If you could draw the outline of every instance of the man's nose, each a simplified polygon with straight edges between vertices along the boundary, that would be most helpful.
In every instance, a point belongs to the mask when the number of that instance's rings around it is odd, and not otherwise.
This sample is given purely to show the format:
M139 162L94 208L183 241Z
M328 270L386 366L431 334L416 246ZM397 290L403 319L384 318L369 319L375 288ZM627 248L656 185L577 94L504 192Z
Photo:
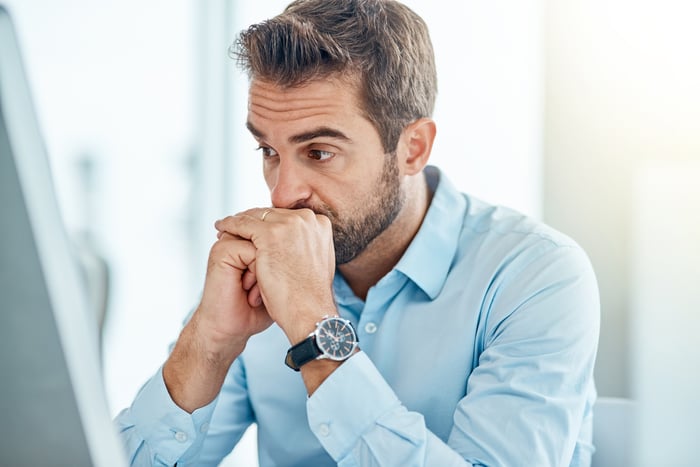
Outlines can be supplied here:
M311 196L311 189L308 177L313 174L306 173L309 171L296 161L281 158L279 164L274 170L270 180L270 192L272 205L276 207L287 208L292 208L308 200Z

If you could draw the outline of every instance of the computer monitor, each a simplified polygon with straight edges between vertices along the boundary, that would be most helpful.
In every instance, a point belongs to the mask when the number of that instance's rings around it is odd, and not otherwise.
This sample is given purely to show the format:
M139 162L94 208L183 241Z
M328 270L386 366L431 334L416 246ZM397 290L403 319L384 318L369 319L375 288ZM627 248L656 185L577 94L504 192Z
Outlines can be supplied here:
M0 5L0 419L0 466L126 466L123 450L111 421L100 372L97 325L88 310L86 293L58 208L48 161L32 103L14 30L7 11Z

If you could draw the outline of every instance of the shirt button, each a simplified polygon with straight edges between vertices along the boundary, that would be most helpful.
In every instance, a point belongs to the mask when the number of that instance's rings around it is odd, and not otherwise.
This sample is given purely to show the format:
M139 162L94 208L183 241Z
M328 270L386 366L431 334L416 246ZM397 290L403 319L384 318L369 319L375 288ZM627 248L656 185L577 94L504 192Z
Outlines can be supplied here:
M318 430L319 435L323 437L325 437L329 436L330 432L330 428L326 423L319 425Z
M373 322L369 322L365 325L364 330L369 334L374 334L377 330L377 325Z
M205 433L208 431L209 427L209 423L205 422L200 427L200 431L201 433Z
M181 431L177 431L174 436L177 441L181 443L183 443L187 441L188 437L189 436L185 433Z

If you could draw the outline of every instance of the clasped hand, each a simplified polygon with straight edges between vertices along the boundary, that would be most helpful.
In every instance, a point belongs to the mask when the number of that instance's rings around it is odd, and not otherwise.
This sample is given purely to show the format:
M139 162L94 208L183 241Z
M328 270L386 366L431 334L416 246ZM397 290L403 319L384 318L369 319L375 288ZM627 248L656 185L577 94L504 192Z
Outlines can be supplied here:
M326 216L316 214L308 209L271 209L255 208L217 221L218 240L211 249L204 292L198 314L212 336L245 344L249 337L265 329L274 321L283 329L292 344L306 337L320 318L336 312L332 294L332 284L335 267L335 262L331 222Z

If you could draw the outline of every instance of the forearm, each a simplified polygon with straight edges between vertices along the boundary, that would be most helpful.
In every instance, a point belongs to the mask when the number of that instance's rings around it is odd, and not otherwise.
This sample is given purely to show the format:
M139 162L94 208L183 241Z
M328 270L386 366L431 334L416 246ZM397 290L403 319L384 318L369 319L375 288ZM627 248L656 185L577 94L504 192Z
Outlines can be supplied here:
M421 466L472 466L461 455L429 430L422 415L408 410L402 405L397 396L363 353L358 353L340 367L309 399L307 406L310 427L326 450L340 466L347 465L375 466L392 465Z
M171 354L163 367L163 378L168 391L173 401L181 408L189 413L208 404L216 398L220 391L229 368L233 362L243 350L246 342L236 341L222 341L207 334L206 327L200 321L199 317L196 313L184 328Z
M404 406L379 418L371 429L358 438L351 450L338 463L339 467L353 466L370 467L385 467L399 465L407 467L466 467L481 466L481 464L472 464L445 442L440 439L426 427L423 417L420 413L408 411Z

